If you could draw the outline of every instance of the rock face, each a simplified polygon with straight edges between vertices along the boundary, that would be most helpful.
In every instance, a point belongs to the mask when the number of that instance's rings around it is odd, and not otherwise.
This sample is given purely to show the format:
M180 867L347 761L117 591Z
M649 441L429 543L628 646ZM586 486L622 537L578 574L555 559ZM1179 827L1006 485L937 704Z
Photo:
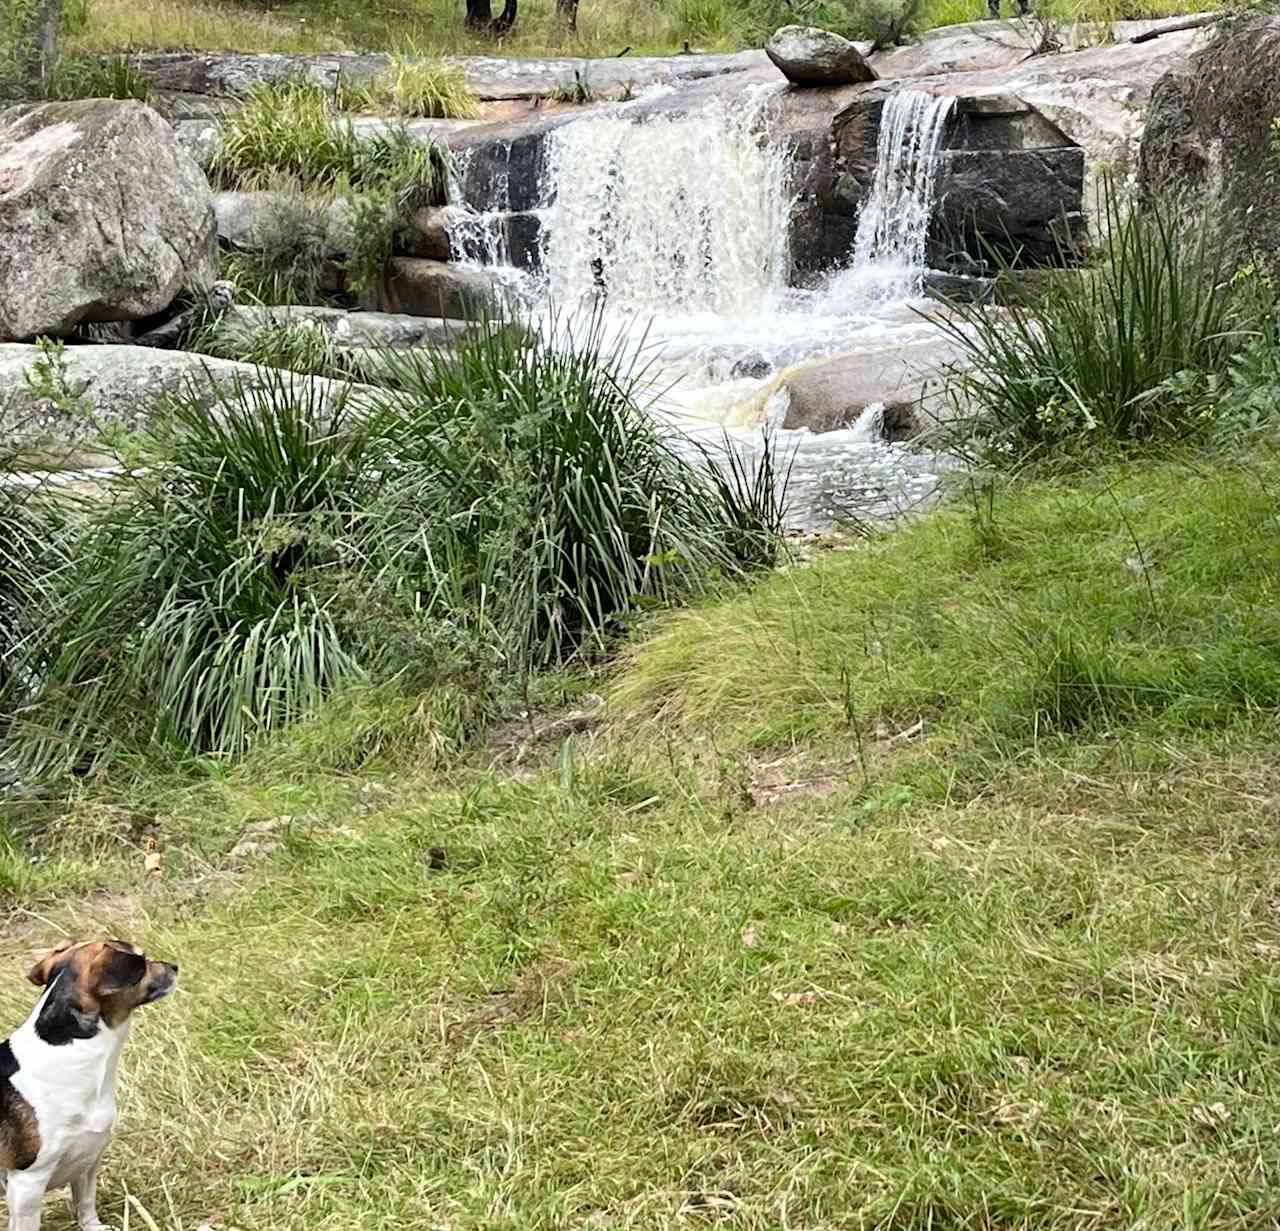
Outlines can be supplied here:
M1160 80L1153 94L1149 120L1141 145L1140 182L1147 193L1168 195L1193 207L1210 204L1224 211L1245 247L1270 256L1273 268L1280 268L1280 181L1275 173L1274 117L1280 115L1280 17L1257 19L1235 26L1183 66L1176 67Z
M281 375L247 364L187 352L156 350L124 345L68 346L65 351L65 388L71 396L60 406L36 395L26 378L42 357L36 345L0 344L0 438L26 440L72 447L92 441L106 426L117 425L133 430L145 425L157 398L192 388L233 390L268 386ZM348 387L361 396L369 392L364 385L347 386L318 378L289 374L284 378L292 385L312 385L335 396Z
M787 26L777 30L764 50L772 62L793 84L804 86L827 86L857 84L875 80L877 75L854 44L838 35L815 27Z
M84 100L15 107L0 113L0 340L66 334L82 323L138 319L163 310L182 288L210 282L216 275L214 217L208 183L194 162L178 147L171 129L156 112L136 101Z

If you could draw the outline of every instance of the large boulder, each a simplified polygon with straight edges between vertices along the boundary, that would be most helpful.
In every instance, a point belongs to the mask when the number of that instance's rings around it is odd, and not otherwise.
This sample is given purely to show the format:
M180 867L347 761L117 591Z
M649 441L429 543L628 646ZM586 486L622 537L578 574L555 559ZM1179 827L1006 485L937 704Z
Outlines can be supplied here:
M210 191L203 173L178 146L168 125L157 113L138 101L83 100L14 107L0 113L0 339L20 339L40 335L66 335L82 323L139 319L163 310L183 288L203 284L216 277L215 225Z
M68 346L60 357L52 358L35 345L0 342L0 440L75 448L90 444L106 429L119 426L132 431L146 426L158 401L169 395L193 391L206 394L220 388L226 395L278 387L281 381L293 388L316 388L325 396L367 396L371 391L361 385L351 385L188 352L149 349L125 345ZM42 396L28 377L42 370L52 377L56 397Z
M833 86L863 83L877 79L877 74L866 62L859 48L852 42L834 33L818 28L793 25L779 28L764 49L770 60L793 84L804 86Z
M1197 210L1211 206L1222 212L1244 248L1269 256L1272 267L1280 267L1280 177L1276 173L1276 117L1280 115L1280 17L1265 17L1235 24L1186 64L1174 66L1157 84L1141 146L1140 181L1145 192L1163 195Z

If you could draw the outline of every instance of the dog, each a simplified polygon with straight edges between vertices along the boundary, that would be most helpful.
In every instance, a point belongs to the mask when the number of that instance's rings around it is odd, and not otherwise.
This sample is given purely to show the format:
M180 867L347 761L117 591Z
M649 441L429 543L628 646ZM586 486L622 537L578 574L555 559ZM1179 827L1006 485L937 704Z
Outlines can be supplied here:
M0 1046L0 1168L5 1169L10 1231L39 1231L44 1192L69 1185L81 1231L110 1231L97 1216L96 1193L99 1164L116 1119L115 1088L119 1061L134 1009L161 999L174 991L179 967L147 959L140 949L123 941L65 942L38 960L27 975L30 981L45 990L27 1021Z

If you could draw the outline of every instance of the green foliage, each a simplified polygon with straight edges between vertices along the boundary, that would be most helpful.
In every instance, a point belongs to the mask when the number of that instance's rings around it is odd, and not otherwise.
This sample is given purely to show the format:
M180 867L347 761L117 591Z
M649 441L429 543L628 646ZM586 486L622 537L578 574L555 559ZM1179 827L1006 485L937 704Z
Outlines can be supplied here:
M88 417L92 405L85 397L87 382L76 382L71 376L65 345L61 340L42 337L36 339L37 356L23 376L29 392L59 414L70 417Z
M127 56L63 56L58 59L55 70L45 87L45 98L60 100L90 98L134 99L146 103L153 103L151 82L133 64Z
M296 82L257 88L231 118L210 176L227 187L283 187L267 225L258 229L253 249L233 254L226 262L226 276L251 296L270 303L317 303L332 285L340 263L349 290L360 294L375 280L414 209L445 201L449 163L446 149L416 140L401 126L362 136L330 114L328 98L318 86ZM337 265L333 259L334 238L328 234L327 198L346 200L348 250Z
M56 775L136 748L238 755L265 735L291 724L340 686L363 680L461 688L472 716L526 673L604 648L626 618L651 605L674 602L773 561L778 549L781 507L745 470L715 482L671 452L633 397L638 375L623 352L605 345L597 321L585 335L556 337L556 346L494 321L446 353L382 353L375 366L381 392L320 386L279 370L210 394L194 387L158 409L159 428L135 443L136 463L110 485L109 499L85 503L76 516L67 565L36 595L16 671L38 684L13 731L12 754L28 773ZM313 367L336 361L336 353L291 325L268 334L281 362L306 348Z
M412 55L394 55L388 71L369 82L352 86L344 83L339 90L339 107L345 111L365 111L419 118L473 118L479 114L477 103L467 84L463 69L435 58Z
M235 284L238 296L269 304L320 304L335 286L337 270L330 237L330 207L328 201L287 188L274 192L268 208L259 216L250 247L229 252L222 259L222 275Z
M415 582L424 610L467 608L517 663L536 670L606 647L624 618L647 605L674 601L774 559L782 520L772 488L752 487L746 471L711 482L674 454L636 400L644 372L597 316L576 332L563 320L552 325L554 344L496 320L466 334L446 353L392 352L385 356L386 404L406 424L395 453L407 463L400 477L388 482L386 516L379 518L382 556ZM434 508L429 529L422 524L419 509Z
M938 324L961 348L968 366L952 379L950 390L957 418L943 433L953 446L990 464L1013 466L1105 450L1143 448L1205 435L1219 422L1233 358L1260 331L1274 328L1275 297L1262 280L1234 277L1235 258L1227 236L1208 219L1186 226L1170 206L1157 200L1127 214L1110 188L1104 198L1105 237L1097 266L1051 282L1033 303L1012 303L997 315L978 305L959 305Z

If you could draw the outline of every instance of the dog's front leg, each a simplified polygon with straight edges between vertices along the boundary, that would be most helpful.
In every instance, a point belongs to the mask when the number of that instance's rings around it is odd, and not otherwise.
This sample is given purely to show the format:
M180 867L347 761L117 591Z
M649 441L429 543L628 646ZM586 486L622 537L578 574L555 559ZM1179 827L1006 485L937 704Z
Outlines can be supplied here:
M11 1171L7 1173L6 1196L9 1213L9 1231L39 1231L41 1219L41 1210L47 1179L45 1175L33 1176L27 1172Z
M71 1192L76 1211L77 1220L81 1231L113 1231L99 1220L96 1207L98 1168L96 1159L93 1164L73 1178L71 1182Z

